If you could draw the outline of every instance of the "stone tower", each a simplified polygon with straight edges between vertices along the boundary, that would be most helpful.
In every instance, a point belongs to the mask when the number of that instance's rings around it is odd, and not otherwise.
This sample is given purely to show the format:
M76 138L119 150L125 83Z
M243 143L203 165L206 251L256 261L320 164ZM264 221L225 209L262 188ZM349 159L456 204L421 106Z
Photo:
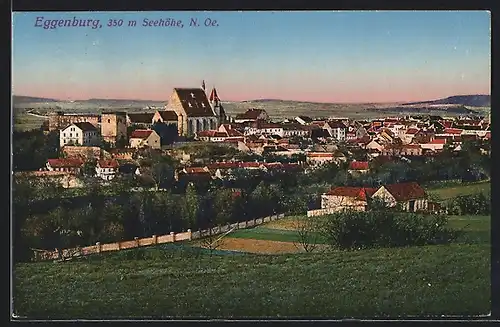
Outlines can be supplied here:
M128 142L127 133L127 127L126 112L108 112L106 113L102 113L101 118L101 135L104 141L116 146L116 142L120 141L124 143Z

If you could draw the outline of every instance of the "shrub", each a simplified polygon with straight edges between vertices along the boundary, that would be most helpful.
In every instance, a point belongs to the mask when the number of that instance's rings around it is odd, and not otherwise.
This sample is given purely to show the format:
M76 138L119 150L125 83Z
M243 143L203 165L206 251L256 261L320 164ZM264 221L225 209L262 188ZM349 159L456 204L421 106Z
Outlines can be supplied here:
M350 211L343 211L327 216L322 227L322 232L331 246L341 249L358 249L376 247L392 247L433 244L446 243L453 241L458 237L458 233L447 228L447 220L446 216L440 215L422 215L411 213L399 213L392 211L382 210L364 212Z
M491 214L491 194L478 193L473 195L459 196L452 199L448 204L448 213L455 215L487 215Z

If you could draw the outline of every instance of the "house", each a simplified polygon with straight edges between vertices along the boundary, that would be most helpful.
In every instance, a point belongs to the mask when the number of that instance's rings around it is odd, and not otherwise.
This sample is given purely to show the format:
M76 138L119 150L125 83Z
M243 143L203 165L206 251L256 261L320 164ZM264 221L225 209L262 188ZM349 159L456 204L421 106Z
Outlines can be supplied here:
M62 159L48 159L47 164L46 162L46 167L48 171L56 171L71 172L77 174L81 173L82 169L84 165L84 160L83 160L79 158L70 158L64 159L60 158Z
M100 137L98 129L92 124L88 122L76 122L78 123L73 123L60 131L60 147L67 145L77 145L92 146L96 146L100 145Z
M422 154L422 148L420 144L409 144L403 145L387 144L387 146L386 144L381 152L382 155L389 156L421 156Z
M169 125L178 125L179 121L178 122L179 118L175 111L157 111L153 114L152 121L153 124L158 123L163 123Z
M369 163L366 161L352 161L349 165L348 169L348 173L353 174L361 174L369 172L370 168L369 167Z
M331 162L335 162L335 158L333 153L323 152L307 152L306 157L306 163L307 163L314 166L320 165Z
M339 121L329 121L328 123L327 121L323 127L323 129L329 130L328 131L332 138L333 138L339 141L343 141L346 140L347 128L347 126L343 123Z
M435 151L443 150L445 145L447 142L447 140L445 139L437 138L431 141L432 142L420 144L421 149L427 149Z
M120 166L117 160L115 159L112 159L108 160L98 160L97 163L95 170L96 170L96 176L101 178L106 181L112 180L115 176L118 171Z
M334 211L339 211L349 209L359 211L366 211L370 197L375 193L376 189L372 188L358 187L335 187L326 193L321 195L321 209L334 209Z
M377 198L386 203L389 207L393 207L397 205L401 206L402 210L411 212L424 211L428 211L428 202L426 194L423 188L417 182L409 182L407 183L401 183L382 186L373 194L372 198Z
M384 148L384 146L380 144L375 140L371 140L365 147L366 150L375 150L381 152Z
M401 134L400 137L403 142L403 144L408 144L412 142L416 135L420 130L417 128L408 128L405 133Z
M236 115L235 119L233 120L237 123L250 122L255 122L259 120L265 121L269 120L269 117L267 113L264 109L257 109L251 108L253 109L248 109L245 113Z
M133 131L131 135L129 140L130 144L130 147L135 148L149 147L155 149L161 149L161 141L160 136L153 130L149 130L139 129Z
M298 122L298 123L302 125L306 125L310 124L313 120L313 119L307 116L305 116L301 115L294 118L294 120Z
M396 137L395 136L393 132L386 128L382 130L381 130L379 134L378 135L379 139L384 143L394 143Z
M130 126L132 125L139 126L142 128L149 129L153 124L153 118L155 114L156 113L127 113L126 117L127 121L127 125Z
M304 128L303 127L302 125L289 123L290 124L284 124L282 125L283 131L282 136L285 137L294 137L292 136L307 137L310 133L310 131Z
M216 112L215 103L210 103L204 89L200 88L174 88L168 103L165 108L165 111L174 111L178 118L178 136L190 137L193 136L200 131L216 129L218 125L219 118ZM152 119L158 119L157 115ZM169 114L173 117L173 114Z
M177 181L195 182L200 181L208 181L212 179L212 176L210 171L208 167L186 167L179 171L176 171L174 176Z
M206 131L201 131L196 133L195 136L195 140L205 141L210 142L221 142L228 138L228 134L226 132L222 132L215 130L208 130Z

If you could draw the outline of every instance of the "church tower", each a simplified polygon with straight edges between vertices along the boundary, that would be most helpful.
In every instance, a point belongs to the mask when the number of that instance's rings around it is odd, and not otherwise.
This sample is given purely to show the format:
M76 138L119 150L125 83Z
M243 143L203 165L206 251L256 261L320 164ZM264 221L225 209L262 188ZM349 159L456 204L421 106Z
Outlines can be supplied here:
M223 108L215 87L213 87L209 97L209 102L218 120L218 127L222 124L226 123L227 121L227 116L226 116L224 108Z

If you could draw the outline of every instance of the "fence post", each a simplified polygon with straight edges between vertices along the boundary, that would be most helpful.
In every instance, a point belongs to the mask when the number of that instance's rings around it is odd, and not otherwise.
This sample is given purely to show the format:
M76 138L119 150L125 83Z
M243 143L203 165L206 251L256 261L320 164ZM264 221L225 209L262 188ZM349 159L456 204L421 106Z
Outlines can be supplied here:
M117 242L118 246L118 250L121 250L121 242L119 241Z
M253 221L253 225L256 226L256 219L254 216Z
M157 244L157 236L155 235L152 236L153 242L153 244Z
M170 234L172 237L172 242L175 242L175 233L174 232L170 232Z
M139 242L138 237L134 237L134 239L136 242L136 247L139 247Z
M191 229L189 229L187 230L188 234L188 240L192 240L192 233Z
M97 252L100 253L101 253L101 248L102 250L101 243L99 242L96 243L97 247Z

